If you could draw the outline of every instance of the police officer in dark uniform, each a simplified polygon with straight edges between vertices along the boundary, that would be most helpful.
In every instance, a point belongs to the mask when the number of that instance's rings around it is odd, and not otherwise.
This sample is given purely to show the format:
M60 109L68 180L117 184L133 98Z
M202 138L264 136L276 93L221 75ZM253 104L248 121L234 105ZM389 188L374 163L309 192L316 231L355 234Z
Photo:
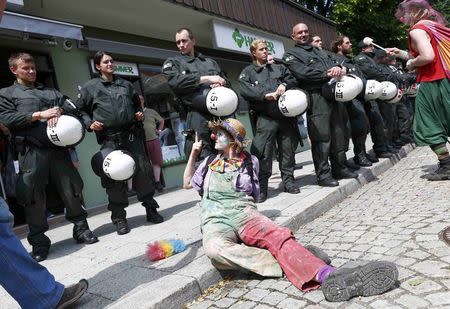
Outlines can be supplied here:
M377 163L378 159L367 154L365 145L366 143L367 134L369 133L370 127L368 118L364 109L364 103L357 97L351 101L342 103L346 109L346 110L350 124L351 137L354 145L354 152L355 156L353 160L357 164L364 167L371 166L373 161ZM348 73L354 74L365 81L364 75L353 63L352 59L347 56L352 53L352 45L349 38L343 35L339 35L332 43L332 48L333 56L337 64L340 64L346 67ZM362 96L364 93L363 89Z
M231 86L217 63L213 60L204 56L200 53L195 52L195 39L191 30L187 28L182 28L176 31L176 45L180 52L177 56L168 58L164 63L162 69L163 74L167 77L169 86L180 100L187 112L186 127L186 138L184 150L186 157L189 157L195 138L194 132L197 132L203 142L203 147L198 160L202 160L210 155L215 154L214 143L210 137L210 131L208 127L208 122L213 119L213 115L200 110L195 107L192 102L194 95L206 87Z
M268 181L272 173L273 154L275 149L275 141L278 146L278 158L284 190L289 193L295 194L301 191L294 183L295 152L299 140L299 136L296 117L284 117L278 109L278 97L298 83L285 66L273 63L269 64L267 59L268 51L266 41L259 39L252 42L250 52L254 63L244 68L239 77L241 95L249 102L251 109L255 110L257 117L256 132L252 142L251 153L257 157L260 163L259 170L260 195L259 202L263 202L267 199Z
M11 131L15 149L18 153L19 169L19 176L16 188L16 194L18 203L25 207L26 221L29 227L28 241L32 246L32 256L37 262L47 259L51 242L49 238L44 234L49 228L47 220L46 207L46 186L52 179L53 187L58 193L66 209L65 215L67 220L74 223L73 236L77 242L91 244L99 241L90 230L86 220L87 214L82 204L82 195L83 181L72 163L68 148L55 146L48 139L46 133L46 127L55 125L61 113L67 113L75 108L63 104L63 95L55 89L48 88L36 83L36 71L33 57L25 53L12 54L9 60L9 66L17 81L11 86L0 90L0 122L6 125Z
M153 198L155 191L155 183L151 165L145 150L145 139L142 121L144 117L139 96L131 83L113 75L115 68L113 58L107 53L100 51L94 55L94 63L101 76L88 81L80 90L80 96L76 103L82 113L87 129L96 133L97 140L103 150L107 148L125 150L131 152L136 164L136 169L133 179L133 187L137 194L138 199L146 209L146 218L148 222L159 223L163 222L163 217L157 212L158 204ZM130 231L126 218L126 207L128 206L127 181L117 181L105 176L101 176L101 182L107 193L109 200L108 208L111 212L111 218L119 235L125 234Z
M388 151L387 141L387 137L385 129L385 123L381 114L378 103L374 99L366 102L365 106L366 113L369 119L370 129L373 144L373 150L378 158L389 158L394 154ZM368 45L361 41L357 44L360 52L353 60L354 64L362 71L366 79L373 79L380 82L385 81L385 76L379 66L375 62L373 58L374 56L374 49L373 45Z
M328 82L331 78L339 77L345 74L345 69L335 65L331 58L320 50L310 45L310 39L307 25L300 23L293 27L292 39L296 42L295 46L287 51L283 57L284 63L297 80L299 86L303 89L307 90L309 97L309 106L307 111L308 131L311 142L312 155L319 186L339 186L338 182L332 175L332 169L335 177L344 178L354 178L359 176L355 173L351 172L345 165L345 155L343 158L340 154L345 153L345 139L343 135L343 120L338 117L332 117L333 111L333 105L337 102L332 102L324 98L321 91L323 85ZM328 160L329 158L334 166L330 167Z

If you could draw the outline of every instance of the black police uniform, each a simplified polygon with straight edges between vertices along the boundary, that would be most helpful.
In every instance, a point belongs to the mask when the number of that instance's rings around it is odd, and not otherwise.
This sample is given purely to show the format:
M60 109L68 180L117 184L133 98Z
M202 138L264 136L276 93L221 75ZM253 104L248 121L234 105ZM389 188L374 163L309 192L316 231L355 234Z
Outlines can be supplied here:
M296 44L294 47L285 52L283 59L284 63L297 80L299 86L308 92L309 102L309 106L307 112L308 133L311 140L311 148L316 174L320 185L327 185L335 186L339 184L332 177L331 169L328 159L330 157L331 164L333 164L333 174L343 174L349 171L339 157L339 153L345 152L344 122L342 118L332 115L335 111L334 106L336 102L328 101L322 96L321 89L324 84L328 82L330 78L327 75L327 70L335 66L334 62L328 55L309 45Z
M372 162L368 161L365 144L366 144L367 135L370 130L369 120L366 114L363 101L364 95L364 88L359 96L352 100L347 102L343 102L342 105L345 109L343 113L345 118L348 118L350 125L350 134L346 133L346 137L351 135L354 147L355 162L363 166L370 166ZM363 80L364 86L366 82L364 74L356 67L351 59L342 54L335 53L333 56L335 63L347 67L347 74L354 74ZM349 139L347 137L346 141L348 146Z
M133 177L133 187L137 194L138 199L147 210L147 220L151 221L148 217L150 213L154 213L159 206L153 197L155 192L155 182L152 167L145 149L145 134L143 129L142 122L137 122L135 118L136 112L142 111L139 96L131 83L118 77L114 77L113 81L107 81L101 78L95 78L87 82L80 90L80 96L76 103L81 112L88 131L91 131L90 126L95 121L103 122L103 130L95 131L98 143L101 145L101 149L108 148L124 150L131 152L136 164L135 173ZM104 175L101 179L101 184L106 190L109 200L108 208L111 212L111 218L114 223L126 218L126 207L128 206L127 181L115 181Z
M168 58L164 63L162 69L163 74L167 77L169 86L175 94L181 101L187 113L186 126L186 138L184 150L186 157L189 157L195 138L194 132L198 133L203 143L203 147L199 156L198 161L217 153L214 147L214 143L211 139L208 126L208 122L214 119L214 115L195 109L192 104L192 98L194 94L209 85L200 84L200 77L210 75L218 75L226 80L226 88L231 85L217 63L213 60L204 56L200 53L195 53L194 57L183 54Z
M378 102L375 100L366 101L365 107L366 113L369 119L371 136L373 144L373 149L376 155L380 157L389 157L393 153L388 152L386 126L382 116ZM379 67L372 58L373 58L373 53L364 53L362 52L354 57L353 60L354 64L362 71L366 79L373 79L380 82L385 81L385 76Z
M29 227L28 241L33 247L33 254L43 248L45 252L45 258L51 243L50 239L44 234L49 228L47 220L46 205L46 186L51 178L54 187L63 202L66 209L65 218L74 224L73 236L77 241L90 243L98 241L90 231L86 220L87 214L82 205L82 197L83 181L72 163L68 148L55 146L46 140L46 122L32 121L32 114L39 111L43 111L56 106L62 106L62 94L54 89L44 87L38 84L34 87L29 87L16 83L11 86L0 90L0 122L6 125L11 131L15 144L15 148L18 153L19 169L19 175L16 190L17 202L25 208L26 220ZM68 107L64 106L66 112Z
M299 193L298 189L294 184L295 151L298 145L299 137L297 122L297 117L285 117L278 111L278 102L266 100L264 95L276 91L279 85L283 84L287 89L291 88L297 84L296 80L285 66L278 64L268 64L260 66L253 64L244 68L239 77L241 94L244 99L248 100L251 109L255 111L257 116L256 128L256 132L251 145L251 153L257 157L260 163L259 170L259 179L262 197L267 197L268 181L272 173L272 167L273 155L275 148L275 141L278 146L278 158L281 175L285 191L292 193Z

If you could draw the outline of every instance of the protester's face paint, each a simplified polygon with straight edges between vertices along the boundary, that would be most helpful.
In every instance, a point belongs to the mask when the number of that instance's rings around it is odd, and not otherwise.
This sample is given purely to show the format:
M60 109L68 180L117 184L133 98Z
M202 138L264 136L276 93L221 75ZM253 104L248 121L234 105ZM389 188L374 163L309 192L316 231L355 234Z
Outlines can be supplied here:
M224 150L228 147L230 146L231 142L230 138L227 133L223 130L218 130L216 135L215 148L215 149L220 150Z

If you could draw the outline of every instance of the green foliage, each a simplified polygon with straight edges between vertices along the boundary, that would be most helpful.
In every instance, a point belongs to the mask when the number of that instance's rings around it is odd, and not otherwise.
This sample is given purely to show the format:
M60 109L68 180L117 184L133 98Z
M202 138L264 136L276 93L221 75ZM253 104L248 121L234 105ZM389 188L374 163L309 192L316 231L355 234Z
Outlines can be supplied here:
M435 1L430 1L435 9L444 15L448 23L449 21L450 23L450 7L449 0L433 0Z
M384 47L391 47L395 46L401 48L407 48L407 28L396 19L394 15L399 2L398 0L340 0L335 2L330 17L336 23L338 32L349 36L352 41L356 51L356 44L365 37L371 37L375 43Z

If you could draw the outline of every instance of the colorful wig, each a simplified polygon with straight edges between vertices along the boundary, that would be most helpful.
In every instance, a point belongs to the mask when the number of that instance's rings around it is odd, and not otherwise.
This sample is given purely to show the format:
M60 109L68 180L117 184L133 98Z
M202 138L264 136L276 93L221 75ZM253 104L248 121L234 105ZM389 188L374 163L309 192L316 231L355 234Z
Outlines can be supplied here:
M169 240L165 240L157 241L148 245L147 251L146 253L149 260L154 261L161 260L183 251L187 248L186 247L183 241L178 239L173 239Z
M434 21L440 24L446 26L447 22L444 16L432 7L427 0L403 0L399 5L395 14L395 17L403 23L411 26L421 20L425 19Z

